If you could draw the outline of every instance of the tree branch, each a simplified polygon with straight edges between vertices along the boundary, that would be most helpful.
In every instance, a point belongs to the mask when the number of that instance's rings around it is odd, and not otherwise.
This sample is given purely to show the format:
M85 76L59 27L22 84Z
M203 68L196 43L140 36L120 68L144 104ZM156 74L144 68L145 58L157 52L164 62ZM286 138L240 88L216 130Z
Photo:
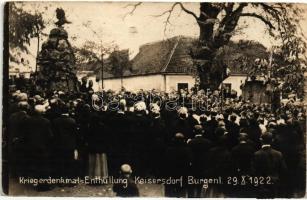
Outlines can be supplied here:
M243 10L243 8L247 6L247 3L240 3L238 7L234 10L233 9L234 5L233 4L229 5L227 12L225 9L226 14L221 21L220 26L218 27L222 27L226 25L231 21L233 20L238 21L239 17Z
M169 13L170 16L172 11L173 13L173 11L176 6L176 5L180 5L181 9L188 14L192 15L197 21L198 19L197 15L193 12L185 8L181 2L175 2L169 10L165 11L162 13L158 15L154 15L154 17L160 17L168 13Z
M179 4L182 10L186 12L186 13L192 15L197 21L198 19L197 15L193 12L185 8L181 2L177 2L174 4Z
M124 7L125 8L132 7L132 10L128 12L124 15L122 19L125 20L125 18L129 15L131 15L135 12L136 8L142 4L142 2L140 2L133 4L129 4Z
M276 7L278 4L269 5L265 3L252 3L252 5L254 5L258 7L261 7L263 11L267 13L271 16L276 20L278 24L280 24L282 20L282 14L281 12L284 8L282 6L278 7Z
M164 22L165 26L164 29L164 33L166 32L166 28L168 24L172 24L170 22L170 20L172 13L177 5L180 5L181 9L188 14L191 15L198 21L198 19L197 15L193 12L185 8L181 2L175 2L170 9L165 11L162 13L158 15L152 15L155 17L160 17L165 15L168 14L166 20Z
M253 17L259 19L272 29L276 29L275 28L269 20L267 20L262 16L255 13L241 13L241 15L239 16L244 17Z

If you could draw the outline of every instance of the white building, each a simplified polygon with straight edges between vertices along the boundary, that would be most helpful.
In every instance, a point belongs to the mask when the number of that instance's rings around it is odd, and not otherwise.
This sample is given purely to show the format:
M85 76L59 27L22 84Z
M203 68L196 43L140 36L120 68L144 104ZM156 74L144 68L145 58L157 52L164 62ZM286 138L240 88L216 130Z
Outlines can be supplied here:
M189 37L185 37L177 36L179 37L174 37L168 40L145 44L140 47L139 53L135 56L131 62L132 67L129 72L127 69L123 70L123 76L115 76L104 69L104 77L103 84L105 90L109 90L119 91L123 86L126 90L135 91L142 89L147 90L157 89L156 90L168 92L185 88L191 89L195 84L195 78L196 70L193 65L193 61L189 53L194 39ZM242 91L240 88L241 84L245 82L247 74L230 74L223 82L226 87L236 91L238 96L242 95ZM97 66L95 72L89 73L86 70L85 72L93 75L88 75L88 80L92 80L94 84L94 90L96 91L101 90L102 86L101 78L101 66ZM107 59L103 62L106 64L105 68L108 68L109 61ZM81 79L84 73L79 73L78 78ZM96 77L100 80L96 83Z
M179 36L180 37L175 37L168 40L141 45L139 53L135 56L131 62L132 67L131 67L130 71L125 70L122 76L113 76L104 70L104 76L103 85L105 90L119 91L123 87L127 90L132 91L136 91L141 89L146 90L150 90L154 89L168 92L185 88L190 89L195 86L195 75L196 71L193 65L192 59L188 52L190 48L192 38L183 37ZM94 74L95 75L88 76L88 80L92 80L94 84L94 90L97 91L102 88L102 81L96 82L96 76L99 77L101 72L99 67Z
M243 95L242 94L242 89L240 87L245 81L247 77L247 75L245 74L230 74L229 77L227 77L222 83L224 84L224 88L225 86L229 88L231 89L229 90L233 90L237 92L237 96Z
M160 91L170 92L175 90L176 91L180 89L185 88L191 89L195 84L195 79L192 75L182 74L158 73L157 74L137 75L130 76L121 78L110 78L104 79L104 89L111 89L115 91L119 91L123 87L129 91L137 91L141 89L146 90L150 90L154 89ZM100 80L98 85L95 89L100 89L102 84Z

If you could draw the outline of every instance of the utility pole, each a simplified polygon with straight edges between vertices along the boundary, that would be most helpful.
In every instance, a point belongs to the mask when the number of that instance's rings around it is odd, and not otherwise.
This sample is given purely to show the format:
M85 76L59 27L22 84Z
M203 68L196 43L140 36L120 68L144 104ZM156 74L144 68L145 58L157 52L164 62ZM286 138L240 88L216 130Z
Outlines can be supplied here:
M35 81L37 78L38 64L39 49L40 43L40 36L38 31L37 34L37 53L36 58L35 73Z
M221 86L221 113L223 111L223 107L224 95L224 84L222 81ZM222 72L222 80L224 80L224 69Z
M117 61L120 68L120 72L121 82L121 91L123 88L123 66L120 62L120 57L119 52L116 52Z
M104 55L102 52L101 57L101 81L102 91L104 88L104 63L103 59Z
M273 57L273 46L270 51L269 64L268 69L269 67L268 74L269 78L271 78L272 63Z

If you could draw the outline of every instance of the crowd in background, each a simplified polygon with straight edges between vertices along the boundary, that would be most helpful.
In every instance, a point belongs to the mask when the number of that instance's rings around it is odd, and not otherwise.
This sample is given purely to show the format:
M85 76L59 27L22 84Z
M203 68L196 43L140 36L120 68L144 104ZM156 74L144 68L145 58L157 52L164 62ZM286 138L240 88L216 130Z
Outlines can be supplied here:
M14 177L22 176L39 178L62 177L68 178L89 176L94 177L119 176L118 172L123 164L129 164L135 176L161 178L186 176L213 178L222 177L224 185L210 185L208 189L203 189L201 184L189 185L184 181L184 185L165 185L165 196L214 197L230 196L240 197L291 197L305 190L305 111L301 105L294 103L295 99L290 99L274 110L270 104L255 105L238 97L221 100L219 91L208 93L204 91L182 91L170 93L154 91L140 91L136 93L123 90L119 92L108 91L94 92L90 83L83 79L79 92L70 94L59 91L50 91L40 92L24 84L20 84L10 91L9 98L8 117L4 138L7 142L9 151L10 174ZM227 184L228 177L248 176L255 177L269 177L272 184L248 183L241 185ZM50 189L50 185L39 184L36 188L40 190ZM123 188L117 194L127 194ZM94 105L104 105L98 109Z

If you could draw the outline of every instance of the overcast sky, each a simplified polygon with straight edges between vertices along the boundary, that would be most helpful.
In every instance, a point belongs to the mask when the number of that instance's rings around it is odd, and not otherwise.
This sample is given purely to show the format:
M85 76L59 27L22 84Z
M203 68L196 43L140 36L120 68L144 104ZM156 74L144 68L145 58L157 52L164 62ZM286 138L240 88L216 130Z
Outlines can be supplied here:
M122 49L129 49L132 57L138 52L139 46L146 43L160 40L179 35L198 37L199 29L194 18L180 10L179 6L175 9L170 20L171 25L167 26L166 32L164 32L166 16L158 17L154 17L171 8L172 3L144 3L137 7L133 15L128 15L124 17L132 8L128 2L45 2L25 2L26 6L24 8L32 12L36 10L44 11L43 19L49 23L43 32L47 33L56 26L53 23L57 21L55 11L59 6L65 10L67 19L73 23L65 25L65 28L68 32L71 44L76 46L80 46L87 40L108 44L113 41ZM275 43L265 31L265 24L255 19L245 18L240 20L240 26L248 25L248 27L243 29L241 34L234 36L233 40L245 39L258 41L268 47ZM186 8L198 14L199 12L199 3L185 3ZM307 6L304 4L305 14L305 21L303 31L307 34ZM33 41L30 48L32 54L36 56L36 41ZM35 66L35 58L32 56L30 65ZM90 24L88 29L83 24ZM93 34L93 30L98 34ZM47 38L42 38L43 42Z

